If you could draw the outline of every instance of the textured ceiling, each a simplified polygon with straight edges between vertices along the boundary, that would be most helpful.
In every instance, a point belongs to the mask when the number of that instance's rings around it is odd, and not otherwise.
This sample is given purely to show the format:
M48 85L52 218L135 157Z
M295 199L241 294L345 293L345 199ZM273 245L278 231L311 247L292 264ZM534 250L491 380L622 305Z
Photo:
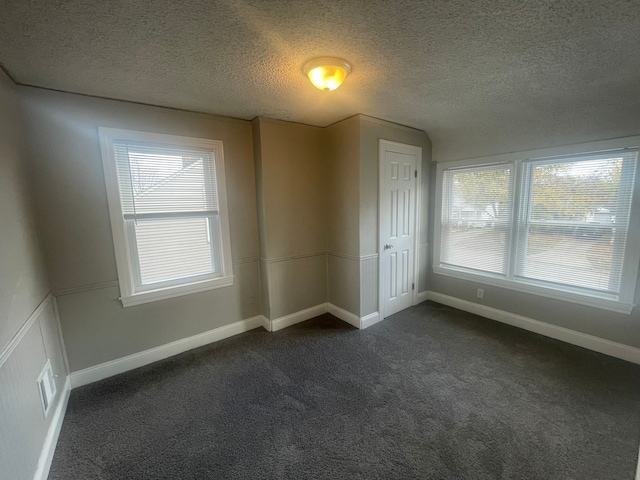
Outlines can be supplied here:
M437 158L456 158L640 133L640 0L493 0L435 1L347 0L333 1L205 0L0 0L0 63L17 83L249 119L259 115L323 126L359 112L428 131L433 140ZM353 71L339 90L328 93L314 89L301 72L301 66L312 57L325 55L340 56L352 63Z

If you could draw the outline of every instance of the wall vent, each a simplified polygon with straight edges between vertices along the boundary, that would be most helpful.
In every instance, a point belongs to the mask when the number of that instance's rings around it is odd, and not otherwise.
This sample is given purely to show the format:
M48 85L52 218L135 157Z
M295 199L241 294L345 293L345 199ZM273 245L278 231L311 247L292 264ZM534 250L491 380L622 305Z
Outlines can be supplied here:
M55 378L52 371L50 360L48 359L44 368L38 378L37 382L40 393L40 397L45 417L48 413L52 402L55 396L56 392Z

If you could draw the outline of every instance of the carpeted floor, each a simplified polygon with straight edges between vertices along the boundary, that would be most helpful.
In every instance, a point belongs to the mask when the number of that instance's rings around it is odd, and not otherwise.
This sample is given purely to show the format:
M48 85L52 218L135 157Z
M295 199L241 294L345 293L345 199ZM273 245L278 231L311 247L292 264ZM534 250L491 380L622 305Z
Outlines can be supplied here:
M73 391L51 469L50 480L133 479L522 479L631 480L634 476L640 438L640 366L634 365L427 301L360 332L328 314L272 334L259 329Z

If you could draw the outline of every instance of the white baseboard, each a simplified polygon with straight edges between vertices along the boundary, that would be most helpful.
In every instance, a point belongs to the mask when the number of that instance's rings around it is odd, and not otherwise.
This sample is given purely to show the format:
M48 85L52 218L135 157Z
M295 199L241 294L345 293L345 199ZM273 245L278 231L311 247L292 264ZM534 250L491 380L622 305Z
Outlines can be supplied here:
M68 404L71 387L70 377L67 376L56 408L53 415L50 426L45 439L38 463L37 469L34 475L34 480L47 480L57 443Z
M71 387L75 388L144 366L152 363L187 351L263 326L262 315L243 320L196 335L124 357L71 373Z
M638 364L640 364L640 349L608 340L550 324L490 307L436 292L428 292L428 299L433 301L504 323L588 349L614 357Z
M307 309L269 321L266 317L260 315L177 341L81 370L70 373L71 387L75 388L135 369L198 347L205 345L260 327L273 332L280 330L323 314L328 312L340 319L358 328L365 328L381 321L378 312L360 318L349 312L329 303L323 303Z
M357 328L362 329L381 321L378 311L361 318L356 315L330 303L325 303L270 321L272 331L276 331L310 319L325 313L329 313ZM265 329L270 330L266 325Z
M270 332L272 331L272 327L271 322L268 318L262 315L261 314L261 319L262 325L264 329Z
M428 291L424 291L417 294L416 295L416 302L415 304L421 303L425 301L429 300L429 294L433 292Z
M328 302L327 307L328 313L359 329L361 328L361 322L360 318L356 315L332 304Z
M365 316L360 319L361 327L359 328L363 329L367 328L383 320L383 319L379 312L375 312L373 313Z
M327 311L327 304L323 303L307 309L296 312L292 314L277 318L278 319L271 320L271 331L277 331L310 319L328 312Z

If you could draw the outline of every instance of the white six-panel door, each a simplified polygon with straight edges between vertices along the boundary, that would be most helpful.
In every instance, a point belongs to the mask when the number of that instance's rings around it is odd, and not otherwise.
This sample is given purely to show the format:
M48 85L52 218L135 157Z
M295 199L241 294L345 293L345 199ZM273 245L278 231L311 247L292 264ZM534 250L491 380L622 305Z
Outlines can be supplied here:
M381 314L385 318L413 305L413 290L415 286L416 220L417 165L421 157L421 148L380 140L380 173L381 177L380 188L380 259L381 265L380 272Z

